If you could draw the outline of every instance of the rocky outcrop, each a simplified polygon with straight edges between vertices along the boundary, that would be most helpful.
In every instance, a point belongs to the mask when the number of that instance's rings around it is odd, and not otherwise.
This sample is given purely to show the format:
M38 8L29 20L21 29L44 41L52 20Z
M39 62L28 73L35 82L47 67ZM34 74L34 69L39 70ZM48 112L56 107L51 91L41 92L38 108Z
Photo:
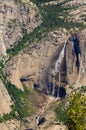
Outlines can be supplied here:
M10 113L11 109L12 102L10 97L6 89L1 80L0 81L0 117L4 114Z
M41 22L41 18L39 14L39 12L36 6L32 2L28 1L23 1L20 3L13 0L9 1L10 0L1 0L0 3L0 47L1 51L0 52L0 56L5 55L6 55L6 49L12 47L17 44L18 44L19 39L23 36L24 32L25 32L29 33L32 29L38 26Z

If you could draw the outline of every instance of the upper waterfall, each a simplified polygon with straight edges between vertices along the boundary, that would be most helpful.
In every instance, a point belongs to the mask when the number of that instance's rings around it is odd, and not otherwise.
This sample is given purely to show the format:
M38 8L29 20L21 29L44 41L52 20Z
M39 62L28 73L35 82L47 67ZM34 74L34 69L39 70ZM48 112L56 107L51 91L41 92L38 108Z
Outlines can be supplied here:
M62 65L62 62L65 56L65 48L66 48L67 40L64 42L64 44L59 54L58 58L56 60L54 65L54 68L52 69L52 71L51 71L51 78L50 79L51 81L50 82L52 82L52 85L50 87L52 86L52 90L51 90L52 92L51 93L52 95L55 95L55 91L57 91L57 94L56 95L58 96L59 95L60 79L61 79L61 72L60 71L61 71L61 65ZM56 78L58 74L58 80L56 81ZM58 83L56 83L57 81ZM57 88L57 90L56 89ZM57 84L58 84L58 85ZM57 86L57 87L56 87Z
M58 71L60 71L60 67L63 59L64 58L65 50L66 45L67 41L65 41L64 45L60 53L58 58L55 63L55 73Z

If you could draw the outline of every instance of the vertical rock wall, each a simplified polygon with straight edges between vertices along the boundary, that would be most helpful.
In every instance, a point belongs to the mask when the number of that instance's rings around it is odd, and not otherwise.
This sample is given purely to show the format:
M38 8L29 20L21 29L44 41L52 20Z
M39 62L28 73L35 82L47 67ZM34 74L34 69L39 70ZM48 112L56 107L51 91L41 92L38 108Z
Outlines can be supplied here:
M78 33L76 33L71 36L70 37L68 41L67 47L66 50L66 57L67 71L67 75L69 84L78 83L82 83L79 85L85 85L86 71L86 30L83 31Z

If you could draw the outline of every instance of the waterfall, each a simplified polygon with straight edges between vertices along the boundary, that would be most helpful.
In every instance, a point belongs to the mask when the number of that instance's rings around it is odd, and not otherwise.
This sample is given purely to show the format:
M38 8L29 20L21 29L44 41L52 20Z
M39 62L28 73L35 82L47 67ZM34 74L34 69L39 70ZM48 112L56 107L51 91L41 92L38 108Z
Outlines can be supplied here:
M60 80L61 76L59 71L59 85L57 91L57 99L61 98L60 97L59 95L60 85Z
M61 69L62 68L60 68L65 54L65 49L67 41L65 41L64 45L59 55L57 60L56 60L54 69L52 71L53 78L53 82L52 95L54 95L55 89L55 77L58 71L59 75L59 84L57 92L57 97L59 97L59 93L60 83L61 72L60 74Z
M56 74L58 70L59 72L61 64L64 57L65 49L67 41L65 41L64 45L61 51L57 60L56 59L55 68L55 72Z
M52 95L54 95L55 89L55 78L53 78L53 84L52 91Z

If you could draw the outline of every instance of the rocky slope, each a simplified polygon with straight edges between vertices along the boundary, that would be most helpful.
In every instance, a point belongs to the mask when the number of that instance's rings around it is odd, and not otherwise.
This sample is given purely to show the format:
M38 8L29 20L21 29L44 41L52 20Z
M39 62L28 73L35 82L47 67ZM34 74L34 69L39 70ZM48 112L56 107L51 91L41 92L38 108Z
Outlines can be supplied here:
M16 130L20 129L20 122L16 120L12 120L10 121L4 122L0 124L0 130L12 130L16 129Z
M11 112L11 108L12 102L10 96L7 91L1 80L0 81L0 117L3 115Z
M2 55L6 55L6 49L12 47L16 44L18 44L18 42L23 35L24 32L29 32L34 28L38 26L41 22L41 20L38 9L37 9L36 5L29 1L22 1L20 4L17 0L17 2L13 0L9 1L10 0L1 0L0 3L0 47L1 49L0 54L0 58Z

